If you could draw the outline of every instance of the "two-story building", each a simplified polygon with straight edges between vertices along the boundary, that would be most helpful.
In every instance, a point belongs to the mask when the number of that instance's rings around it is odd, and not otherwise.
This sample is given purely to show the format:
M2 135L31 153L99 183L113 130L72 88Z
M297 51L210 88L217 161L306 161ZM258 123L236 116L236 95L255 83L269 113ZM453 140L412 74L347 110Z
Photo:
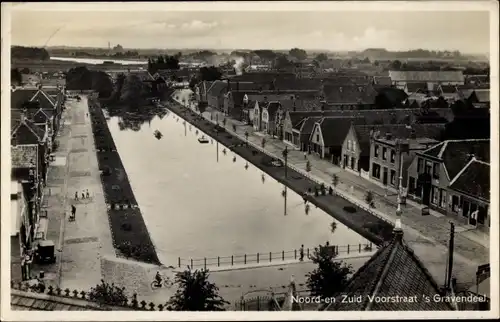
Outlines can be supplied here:
M407 84L412 83L419 83L426 82L429 90L434 90L434 88L440 85L463 85L465 81L465 78L462 71L399 71L389 70L389 77L391 78L392 84L398 88L404 89Z
M11 240L11 280L25 280L29 279L32 261L30 261L29 254L32 248L34 225L33 221L30 217L31 212L28 206L27 197L25 191L29 193L31 189L28 184L24 184L24 189L22 183L17 181L11 181L11 195L10 199L11 213L11 232L10 236Z
M452 207L453 204L461 203L460 200L449 196L450 184L461 172L472 159L473 157L483 162L489 162L490 143L490 139L479 139L477 140L448 140L441 143L424 151L418 152L408 169L408 196L417 201L431 208L444 214L458 214L457 208ZM470 212L464 212L467 216Z
M372 135L370 147L370 167L369 176L370 180L380 185L393 189L398 189L400 182L402 187L406 188L407 170L415 156L416 152L425 150L439 143L437 140L430 138L422 138L417 137L416 133L411 133L409 138L395 138L392 133L388 132L383 136Z
M432 139L438 139L444 129L445 124L414 124L410 126L401 124L379 125L360 125L352 124L345 138L342 148L342 167L357 172L365 173L370 172L372 177L381 180L382 184L387 185L390 181L390 177L389 168L382 168L379 163L370 164L371 143L373 138L379 138L383 137L393 139L427 138ZM386 147L385 154L385 158L390 160L391 156ZM381 150L382 155L384 158L384 149Z
M228 90L228 86L227 82L218 80L217 80L213 82L212 83L210 87L207 91L207 100L208 106L209 106L216 109L220 111L224 111L224 96L227 92Z

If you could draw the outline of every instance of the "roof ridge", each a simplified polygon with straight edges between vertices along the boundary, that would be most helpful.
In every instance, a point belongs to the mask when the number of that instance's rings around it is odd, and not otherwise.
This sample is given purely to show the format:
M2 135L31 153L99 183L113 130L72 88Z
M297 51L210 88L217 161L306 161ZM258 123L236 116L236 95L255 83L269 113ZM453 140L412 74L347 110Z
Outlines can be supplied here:
M450 182L449 185L450 186L460 177L473 162L475 159L475 157L472 157L467 163L455 176Z
M441 159L442 159L442 157L444 153L444 152L447 148L449 142L445 141L438 155L438 158Z

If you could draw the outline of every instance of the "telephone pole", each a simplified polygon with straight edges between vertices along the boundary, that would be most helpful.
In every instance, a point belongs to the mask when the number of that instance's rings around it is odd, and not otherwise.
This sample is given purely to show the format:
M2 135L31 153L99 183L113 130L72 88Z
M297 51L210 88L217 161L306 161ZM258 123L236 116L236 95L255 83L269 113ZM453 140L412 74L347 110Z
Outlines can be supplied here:
M452 286L451 284L453 267L454 244L455 231L455 227L453 223L451 222L450 222L450 236L448 254L448 269L446 281L445 287L446 285L446 290L450 290Z

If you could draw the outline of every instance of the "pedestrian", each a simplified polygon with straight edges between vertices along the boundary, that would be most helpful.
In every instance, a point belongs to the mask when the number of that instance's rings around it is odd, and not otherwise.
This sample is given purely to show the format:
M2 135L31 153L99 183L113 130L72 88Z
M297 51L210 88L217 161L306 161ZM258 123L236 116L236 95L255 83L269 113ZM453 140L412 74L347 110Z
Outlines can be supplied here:
M90 197L90 195L88 189L86 189L86 198L89 199Z
M74 205L70 206L72 207L71 211L72 215L72 219L75 220L76 218L76 207Z
M307 154L305 150L303 154L304 156L304 160L308 159L307 158Z
M304 246L302 243L300 250L300 261L303 261L304 257Z
M75 192L75 198L73 199L78 200L78 192Z
M85 199L85 195L83 191L82 190L82 195L81 193L82 197L80 198Z

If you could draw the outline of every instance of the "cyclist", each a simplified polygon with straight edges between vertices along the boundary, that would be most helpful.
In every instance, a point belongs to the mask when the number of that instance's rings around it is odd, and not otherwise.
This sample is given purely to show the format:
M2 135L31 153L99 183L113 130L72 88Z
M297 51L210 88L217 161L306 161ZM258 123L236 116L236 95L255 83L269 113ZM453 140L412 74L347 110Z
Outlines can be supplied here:
M157 271L155 278L155 280L159 286L160 285L162 284L162 278L159 271Z

